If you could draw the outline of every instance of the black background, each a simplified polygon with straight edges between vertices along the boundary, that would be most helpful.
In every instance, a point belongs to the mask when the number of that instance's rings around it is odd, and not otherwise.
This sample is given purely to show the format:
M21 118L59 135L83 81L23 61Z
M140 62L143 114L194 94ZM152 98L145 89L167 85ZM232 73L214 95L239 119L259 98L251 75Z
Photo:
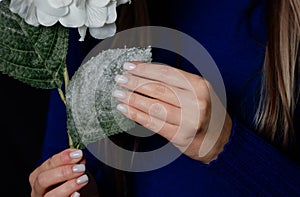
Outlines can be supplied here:
M1 92L0 109L0 125L2 146L1 151L3 151L2 159L2 183L4 182L2 193L11 196L30 196L29 173L34 170L41 155L41 151L45 127L50 90L40 89L34 88L15 79L4 74L0 74L0 88Z

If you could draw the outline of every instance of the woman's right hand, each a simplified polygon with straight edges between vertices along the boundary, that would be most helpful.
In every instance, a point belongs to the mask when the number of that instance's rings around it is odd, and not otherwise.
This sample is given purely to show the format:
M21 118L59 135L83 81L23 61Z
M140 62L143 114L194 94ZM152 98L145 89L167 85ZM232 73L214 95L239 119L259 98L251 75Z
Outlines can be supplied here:
M89 182L88 177L85 170L85 162L82 151L78 149L67 149L53 156L47 160L41 165L34 170L29 176L29 180L31 187L31 197L40 197L44 196L49 197L51 196L56 197L60 197L79 196L78 191L85 186Z

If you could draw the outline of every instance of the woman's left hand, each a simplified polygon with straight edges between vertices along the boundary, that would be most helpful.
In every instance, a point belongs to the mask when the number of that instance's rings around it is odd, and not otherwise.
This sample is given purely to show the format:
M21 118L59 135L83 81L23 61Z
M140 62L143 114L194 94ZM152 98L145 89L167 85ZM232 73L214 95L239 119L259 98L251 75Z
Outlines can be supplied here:
M229 138L231 132L232 122L226 110L213 90L208 81L199 76L165 65L146 63L125 63L124 68L129 74L118 75L115 80L121 86L128 90L118 90L114 91L113 96L122 103L116 108L129 118L145 127L162 136L171 142L185 154L190 157L204 163L208 163L217 158L218 154L222 151Z

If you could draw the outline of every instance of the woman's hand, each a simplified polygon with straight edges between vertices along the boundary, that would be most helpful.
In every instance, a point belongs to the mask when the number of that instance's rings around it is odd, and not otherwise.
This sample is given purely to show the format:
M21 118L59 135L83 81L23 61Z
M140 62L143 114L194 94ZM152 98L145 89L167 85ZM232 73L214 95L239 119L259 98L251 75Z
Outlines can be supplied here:
M120 86L125 87L128 91L120 90L114 91L113 96L121 102L116 108L131 119L149 129L164 137L171 142L183 152L190 157L204 163L208 163L217 158L218 154L222 151L230 136L232 124L231 120L224 107L208 82L200 76L188 73L184 71L165 65L145 63L125 63L124 68L129 74L118 75L115 80Z
M89 180L88 176L86 174L85 166L85 162L82 151L77 149L67 149L51 157L38 167L30 174L29 181L32 189L31 194L32 197L39 197L44 196L51 197L49 196L58 197L67 197L71 196L74 197L78 197L79 195L78 191L88 184Z

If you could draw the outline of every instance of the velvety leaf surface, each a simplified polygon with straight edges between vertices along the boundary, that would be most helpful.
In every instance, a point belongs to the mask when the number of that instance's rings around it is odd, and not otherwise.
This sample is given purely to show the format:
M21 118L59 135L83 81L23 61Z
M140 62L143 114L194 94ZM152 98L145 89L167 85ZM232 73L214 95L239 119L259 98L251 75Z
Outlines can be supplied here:
M68 119L67 124L70 135L75 147L82 148L88 144L96 141L108 136L116 134L130 129L134 127L135 123L116 110L117 101L112 96L112 92L116 89L121 89L114 81L116 75L124 72L123 67L124 62L132 61L149 62L151 61L151 47L141 48L132 47L134 48L110 49L101 52L80 67L73 76L66 91L67 110Z
M63 27L58 24L51 27L40 26L36 27L29 25L20 17L9 10L9 0L0 2L0 71L3 73L32 86L38 88L48 89L61 87L63 80L63 75L66 64L66 58L68 42L68 29Z

